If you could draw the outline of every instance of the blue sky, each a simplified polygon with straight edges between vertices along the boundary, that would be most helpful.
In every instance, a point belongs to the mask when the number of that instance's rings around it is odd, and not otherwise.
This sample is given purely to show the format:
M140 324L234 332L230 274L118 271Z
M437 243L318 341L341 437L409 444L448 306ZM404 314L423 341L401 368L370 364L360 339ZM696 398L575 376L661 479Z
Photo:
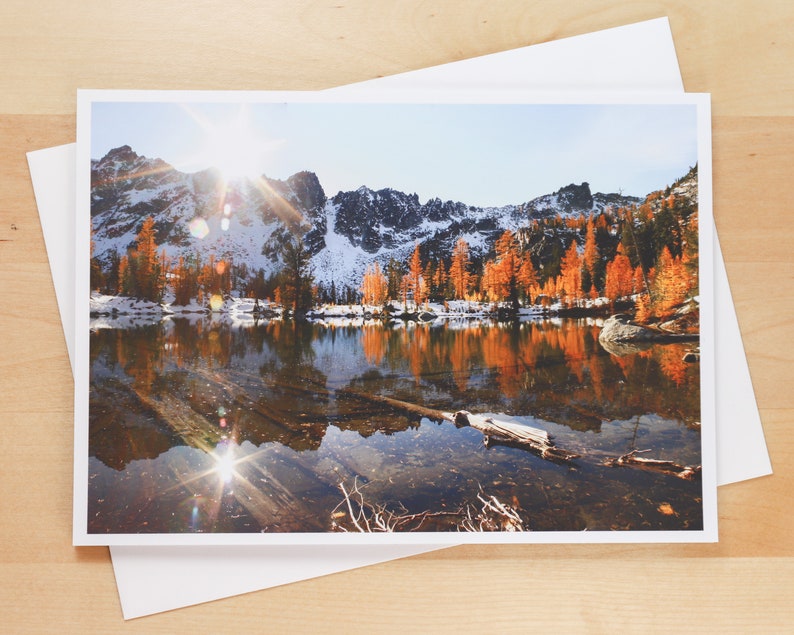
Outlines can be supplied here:
M102 158L110 149L127 144L144 157L160 158L184 171L196 171L214 165L231 173L247 171L282 180L303 169L315 172L328 195L365 185L373 189L390 187L418 195L422 202L434 196L475 205L499 205L524 202L568 184L589 181L592 191L615 192L641 196L670 184L697 162L696 106L689 104L642 105L456 104L223 103L99 102L92 103L91 158Z

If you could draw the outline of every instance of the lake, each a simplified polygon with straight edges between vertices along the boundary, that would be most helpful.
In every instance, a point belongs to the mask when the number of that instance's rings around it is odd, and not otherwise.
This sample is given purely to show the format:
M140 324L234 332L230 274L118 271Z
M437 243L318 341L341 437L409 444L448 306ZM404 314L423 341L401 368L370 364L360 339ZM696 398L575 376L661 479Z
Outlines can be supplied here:
M691 344L658 344L643 348L624 346L605 350L598 341L599 324L591 319L544 319L504 323L473 319L386 323L375 321L297 322L279 320L239 323L217 315L166 319L133 328L94 327L91 334L88 531L92 533L279 532L320 532L355 529L341 484L351 501L394 523L397 530L457 531L461 519L493 496L520 516L523 528L531 531L702 530L701 481L630 467L608 467L604 462L635 450L649 450L640 456L700 465L699 364L682 361ZM382 396L434 409L489 414L547 430L558 446L582 455L570 463L554 463L520 448L485 444L479 430L423 417L368 398Z

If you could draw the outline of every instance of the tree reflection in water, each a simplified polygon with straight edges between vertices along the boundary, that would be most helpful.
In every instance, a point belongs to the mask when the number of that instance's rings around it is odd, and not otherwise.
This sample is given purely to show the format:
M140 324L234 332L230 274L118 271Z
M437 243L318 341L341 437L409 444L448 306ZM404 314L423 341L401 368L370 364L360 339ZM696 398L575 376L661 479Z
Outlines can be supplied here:
M651 448L662 458L699 464L699 365L682 362L685 346L672 344L606 350L597 342L598 326L584 319L501 323L466 320L423 324L263 322L241 327L221 319L173 319L137 329L97 329L91 336L90 451L89 511L91 532L245 531L326 531L337 500L339 481L357 476L372 495L429 510L462 504L483 484L530 510L535 529L580 529L700 527L699 486L626 470L606 470L587 460L575 469L551 465L512 448L483 449L479 436L361 399L350 392L386 396L440 410L502 413L550 430L560 445L592 457L621 454L640 446ZM655 513L661 496L676 514Z

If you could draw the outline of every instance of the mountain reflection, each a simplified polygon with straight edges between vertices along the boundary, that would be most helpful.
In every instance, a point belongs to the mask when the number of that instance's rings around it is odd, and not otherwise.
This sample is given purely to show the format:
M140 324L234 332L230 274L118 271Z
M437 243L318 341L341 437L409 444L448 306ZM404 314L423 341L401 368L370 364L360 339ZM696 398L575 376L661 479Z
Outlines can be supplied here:
M147 327L97 330L91 333L90 455L117 471L136 459L152 459L179 444L209 451L229 439L261 445L275 442L298 452L318 450L330 425L366 437L379 433L387 435L418 427L417 417L353 396L349 393L383 395L437 409L529 415L583 431L600 431L603 422L652 413L693 426L699 419L698 365L682 362L686 346L671 344L607 351L597 341L599 326L587 320L562 320L501 324L471 321L387 325L377 321L361 325L275 321L238 326L221 318L171 319Z

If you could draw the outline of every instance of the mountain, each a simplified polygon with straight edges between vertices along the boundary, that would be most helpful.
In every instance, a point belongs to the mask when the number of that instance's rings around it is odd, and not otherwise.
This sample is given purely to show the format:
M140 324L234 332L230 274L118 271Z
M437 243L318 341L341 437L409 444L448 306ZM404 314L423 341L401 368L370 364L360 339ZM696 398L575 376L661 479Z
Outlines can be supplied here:
M227 184L218 170L210 169L194 173L182 173L160 159L142 157L125 145L92 162L91 212L93 228L94 256L106 264L115 253L122 254L132 247L145 217L154 217L158 243L170 257L197 255L248 263L249 270L263 269L267 276L279 268L279 247L290 233L302 235L311 254L315 278L320 284L357 287L365 267L377 259L383 266L391 257L405 262L418 240L422 245L423 255L448 255L459 236L467 240L474 258L484 255L502 232L526 227L534 220L560 216L569 217L637 203L642 199L614 194L592 193L588 183L570 184L555 192L520 204L497 207L479 207L434 198L422 203L417 196L388 188L375 191L363 186L354 191L340 192L329 199L314 172L299 172L282 181L263 176L255 182L241 179Z

